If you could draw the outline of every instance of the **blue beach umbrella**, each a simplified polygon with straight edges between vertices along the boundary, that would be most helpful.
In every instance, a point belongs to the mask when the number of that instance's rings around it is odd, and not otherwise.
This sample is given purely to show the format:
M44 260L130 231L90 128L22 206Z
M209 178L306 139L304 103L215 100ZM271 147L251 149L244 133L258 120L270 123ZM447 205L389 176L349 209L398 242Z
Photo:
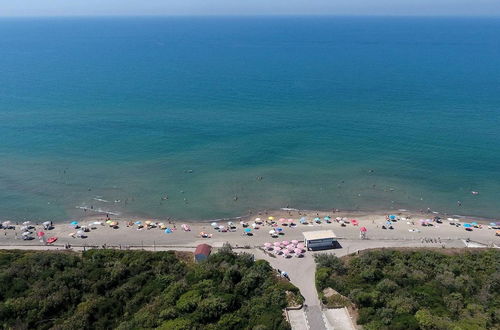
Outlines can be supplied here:
M168 234L172 233L172 230L169 228L167 228L167 230L166 228L164 232Z
M279 227L278 226L275 230L278 232L282 232L283 230L283 228Z
M472 222L471 225L474 226L478 226L477 222Z
M78 222L76 221L72 221L70 224L70 225L75 226L79 225L78 224Z
M140 221L136 221L135 223L136 225L140 225L143 223Z
M466 228L470 228L473 226L470 224L466 223L462 225L464 226L462 227Z
M303 224L307 222L306 218L304 217L303 216L300 220L300 223Z
M250 233L251 231L251 229L250 228L246 228L243 230L247 233Z
M320 221L322 220L318 217L314 218L314 221Z
M388 222L387 220L386 225L391 226L392 224L389 220Z
M389 215L389 219L394 220L396 219L396 216L394 215Z
M327 221L331 220L331 217L330 216L326 216L325 215L324 220Z

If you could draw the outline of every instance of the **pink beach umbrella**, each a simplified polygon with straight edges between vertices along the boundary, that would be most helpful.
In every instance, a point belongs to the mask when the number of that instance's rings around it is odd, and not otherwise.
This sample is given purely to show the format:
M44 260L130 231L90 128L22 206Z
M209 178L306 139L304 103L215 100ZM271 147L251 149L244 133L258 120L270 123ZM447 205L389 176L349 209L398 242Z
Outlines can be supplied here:
M301 249L305 249L303 248L305 247L303 243L298 243L297 246L297 248Z
M285 241L282 242L282 244L286 246L290 244L290 242L285 240Z
M280 217L279 222L284 223L282 222L286 222L286 219L285 218L281 218Z
M360 230L362 232L366 232L367 230L367 228L365 227L361 227Z
M288 250L283 250L283 254L285 257L289 256L290 251Z
M290 218L291 219L286 220L290 223L293 223L294 221L294 220Z
M294 252L297 254L301 254L303 250L298 248L297 248L293 250L295 251Z
M275 242L272 244L276 247L280 247L281 246L281 242Z
M46 234L42 231L41 231L37 233L37 236L40 237L44 236Z
M264 246L267 248L272 247L272 244L268 242L266 242L265 244L264 242Z
M292 251L295 249L295 246L291 244L286 246L287 250Z
M298 240L293 240L290 242L294 245L297 245L299 243Z

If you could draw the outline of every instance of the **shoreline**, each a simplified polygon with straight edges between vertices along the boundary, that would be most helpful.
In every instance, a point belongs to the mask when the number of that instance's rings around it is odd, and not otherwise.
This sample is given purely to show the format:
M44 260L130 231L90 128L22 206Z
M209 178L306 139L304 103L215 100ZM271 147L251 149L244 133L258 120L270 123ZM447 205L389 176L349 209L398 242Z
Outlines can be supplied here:
M484 223L494 222L500 220L500 216L496 218L492 217L485 217L469 215L451 214L444 212L433 211L427 212L419 210L419 211L407 209L387 210L364 210L334 209L337 211L322 209L318 210L290 208L282 208L273 210L262 210L248 213L244 215L228 217L205 219L182 219L165 216L161 217L152 217L137 215L125 215L113 213L97 212L92 215L85 215L73 218L83 221L92 220L98 218L102 218L109 214L110 218L118 221L133 220L153 220L161 222L172 221L181 223L198 224L208 223L220 221L237 221L248 220L255 217L280 216L303 216L328 215L334 217L338 214L361 217L373 215L377 216L390 214L401 215L406 215L431 218L438 216L442 218L455 218L462 220L474 221ZM65 222L53 221L56 223L63 223Z

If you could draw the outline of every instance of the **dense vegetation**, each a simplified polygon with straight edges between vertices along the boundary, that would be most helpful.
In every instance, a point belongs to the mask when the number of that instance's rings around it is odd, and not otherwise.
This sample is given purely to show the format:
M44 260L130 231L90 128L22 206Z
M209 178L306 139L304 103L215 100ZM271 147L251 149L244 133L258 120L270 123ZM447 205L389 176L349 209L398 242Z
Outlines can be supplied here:
M337 304L348 299L359 308L358 323L363 325L365 329L491 329L500 329L500 251L493 250L453 253L426 250L412 251L384 250L365 251L359 255L339 259L332 255L318 255L316 259L318 266L316 277L317 286L324 302L328 304ZM323 291L327 288L332 288L339 293L328 297L323 296Z
M268 263L264 261L254 261L252 256L247 254L236 255L230 249L226 248L213 255L205 262L195 264L187 259L183 261L173 252L122 251L112 250L92 250L83 253L0 251L0 327L22 329L111 329L140 329L157 328L173 330L178 329L286 329L290 327L284 318L282 311L291 295L299 292L294 286L277 278Z

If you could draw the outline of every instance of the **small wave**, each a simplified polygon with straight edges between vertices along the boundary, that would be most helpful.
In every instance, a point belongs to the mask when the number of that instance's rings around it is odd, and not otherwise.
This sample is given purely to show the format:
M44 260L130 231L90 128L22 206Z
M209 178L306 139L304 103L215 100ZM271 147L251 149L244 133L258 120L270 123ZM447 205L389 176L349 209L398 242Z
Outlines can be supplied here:
M106 203L108 203L110 202L101 198L93 198L93 200Z

